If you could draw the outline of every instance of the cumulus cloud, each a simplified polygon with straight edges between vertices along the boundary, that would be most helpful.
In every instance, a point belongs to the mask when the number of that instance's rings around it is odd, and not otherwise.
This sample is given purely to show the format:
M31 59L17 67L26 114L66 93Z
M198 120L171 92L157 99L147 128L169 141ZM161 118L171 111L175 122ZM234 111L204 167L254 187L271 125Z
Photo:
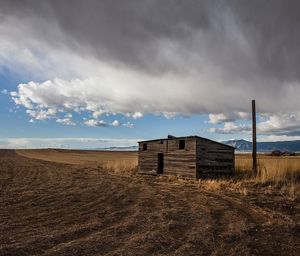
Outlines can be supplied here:
M247 119L251 99L257 99L259 113L268 113L270 123L261 123L260 128L262 132L285 130L299 131L296 120L288 114L298 112L300 108L299 101L295 95L300 95L300 74L298 70L300 63L300 35L293 29L300 26L300 17L297 11L300 7L299 1L223 1L211 0L207 1L177 0L155 1L151 0L139 1L99 1L93 0L86 2L75 0L71 4L67 1L4 1L0 2L0 14L1 18L0 67L5 66L15 70L24 70L34 76L34 81L19 85L17 91L11 94L16 104L25 107L32 118L41 119L55 118L48 109L56 109L60 113L76 111L90 111L95 121L104 114L121 114L129 118L140 118L147 113L162 114L169 118L177 115L210 114L210 123L215 124L226 122L222 132L233 130L238 131L246 128L232 123L235 119ZM281 112L287 122L279 123L273 116Z

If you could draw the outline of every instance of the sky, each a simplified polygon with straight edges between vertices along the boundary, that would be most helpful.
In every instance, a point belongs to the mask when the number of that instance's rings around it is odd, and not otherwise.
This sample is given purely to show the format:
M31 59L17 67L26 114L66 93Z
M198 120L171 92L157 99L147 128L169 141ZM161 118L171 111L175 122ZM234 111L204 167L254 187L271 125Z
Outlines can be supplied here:
M169 133L176 136L197 135L220 141L232 139L251 139L251 100L255 98L257 107L258 139L262 141L300 140L300 14L300 2L296 0L249 1L243 0L184 0L121 0L63 0L59 1L49 0L38 1L30 0L0 0L0 148L30 148L47 147L94 148L136 145L136 141L166 137Z

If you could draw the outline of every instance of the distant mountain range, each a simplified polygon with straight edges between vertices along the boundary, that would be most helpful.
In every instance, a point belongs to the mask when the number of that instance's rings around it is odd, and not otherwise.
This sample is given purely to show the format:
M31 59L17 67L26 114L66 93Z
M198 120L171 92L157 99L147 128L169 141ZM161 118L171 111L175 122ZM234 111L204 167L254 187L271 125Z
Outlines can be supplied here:
M287 141L267 142L258 142L257 145L257 151L260 152L270 152L274 150L286 151L293 152L300 152L300 140L296 140L294 141ZM232 146L236 148L236 151L247 152L253 151L252 150L252 142L251 142L244 140L231 140L222 142L223 143Z

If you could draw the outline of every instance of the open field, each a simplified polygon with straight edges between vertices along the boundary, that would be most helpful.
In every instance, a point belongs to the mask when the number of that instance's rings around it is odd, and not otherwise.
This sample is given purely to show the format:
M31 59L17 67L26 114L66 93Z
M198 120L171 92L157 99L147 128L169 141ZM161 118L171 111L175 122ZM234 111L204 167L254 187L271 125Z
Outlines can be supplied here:
M122 171L122 169L129 169L129 173L137 164L137 152L133 151L95 151L73 150L49 149L42 149L40 150L17 150L18 154L26 157L61 163L86 165L93 166L103 166L112 171ZM290 156L274 157L263 154L258 154L258 163L259 175L255 180L256 182L281 181L288 181L293 182L294 179L300 178L300 156ZM235 160L236 174L243 178L249 178L251 175L252 163L251 154L237 154Z
M133 151L111 151L75 150L50 149L40 149L38 150L17 150L18 154L26 157L38 159L47 161L51 161L59 163L75 164L92 165L96 165L114 161L129 162L133 162L137 165L137 152Z
M163 177L143 176L136 174L136 152L116 152L41 150L22 151L0 150L0 255L299 255L300 234L299 166L299 158L272 159L261 155L260 168L265 170L277 170L278 174L255 178L248 177L249 157L238 155L236 163L238 172L235 178L226 180L188 181L172 177Z

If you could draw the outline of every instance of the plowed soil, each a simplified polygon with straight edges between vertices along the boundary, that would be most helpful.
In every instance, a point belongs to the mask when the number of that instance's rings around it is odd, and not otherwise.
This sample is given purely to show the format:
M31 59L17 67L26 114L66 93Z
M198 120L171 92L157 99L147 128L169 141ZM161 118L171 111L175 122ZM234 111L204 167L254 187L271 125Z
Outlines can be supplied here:
M277 191L262 193L265 188L253 187L246 196L230 191L212 191L195 184L170 182L167 179L149 176L112 174L98 166L60 163L24 157L11 150L0 150L0 255L167 255L300 255L299 200L289 200Z

